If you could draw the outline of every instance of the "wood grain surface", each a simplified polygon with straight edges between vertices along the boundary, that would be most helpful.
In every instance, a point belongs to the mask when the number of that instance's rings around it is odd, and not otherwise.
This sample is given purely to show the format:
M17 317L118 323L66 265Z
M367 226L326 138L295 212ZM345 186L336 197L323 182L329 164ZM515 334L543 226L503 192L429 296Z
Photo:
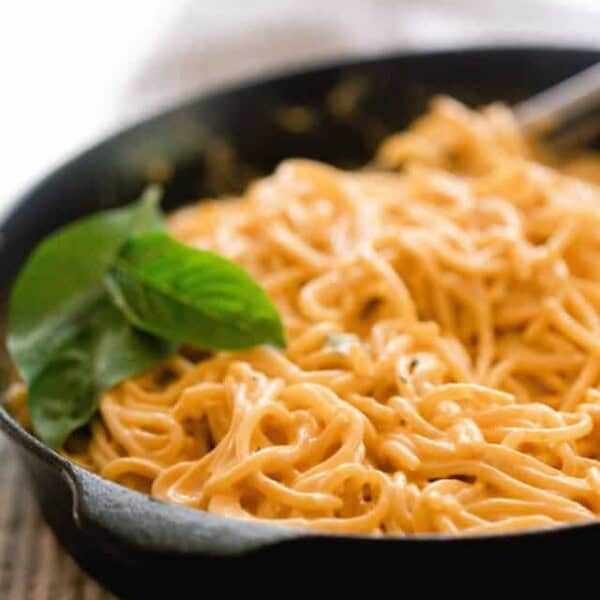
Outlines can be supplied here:
M0 433L0 600L115 600L114 596L105 591L82 571L58 543L39 512L16 457L7 440Z

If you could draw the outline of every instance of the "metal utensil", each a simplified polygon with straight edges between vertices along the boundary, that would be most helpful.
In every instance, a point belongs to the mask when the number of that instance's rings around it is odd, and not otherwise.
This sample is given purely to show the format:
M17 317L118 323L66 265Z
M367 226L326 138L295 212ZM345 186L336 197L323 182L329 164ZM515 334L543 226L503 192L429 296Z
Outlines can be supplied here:
M600 135L600 62L516 105L513 110L519 122L527 134L544 139L557 149L564 150L589 143Z

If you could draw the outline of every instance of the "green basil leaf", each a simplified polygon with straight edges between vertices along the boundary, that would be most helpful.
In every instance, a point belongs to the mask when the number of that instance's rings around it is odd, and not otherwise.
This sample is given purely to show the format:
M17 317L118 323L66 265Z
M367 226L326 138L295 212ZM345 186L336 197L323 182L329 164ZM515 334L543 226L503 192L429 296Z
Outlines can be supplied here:
M260 286L242 269L226 259L211 252L198 250L182 244L162 232L147 232L130 239L124 246L105 279L105 284L113 300L130 322L142 329L160 337L203 348L238 349L265 343L282 346L286 343L279 314Z
M13 288L10 300L7 343L10 353L24 380L29 383L43 370L59 349L76 336L84 326L90 308L106 294L102 284L103 276L114 260L121 247L133 233L163 227L158 204L160 193L157 187L148 190L139 202L129 207L97 214L61 228L38 245L22 270Z
M46 444L58 449L73 431L88 422L97 410L98 398L101 392L127 377L142 372L174 351L174 345L134 329L106 297L94 304L87 322L73 338L59 348L30 384L28 394L28 406L35 432Z

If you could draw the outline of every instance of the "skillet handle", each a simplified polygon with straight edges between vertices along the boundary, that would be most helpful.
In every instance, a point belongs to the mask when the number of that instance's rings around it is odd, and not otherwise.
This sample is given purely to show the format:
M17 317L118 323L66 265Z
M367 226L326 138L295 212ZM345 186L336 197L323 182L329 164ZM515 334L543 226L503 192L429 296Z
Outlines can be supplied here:
M207 556L216 558L240 556L282 541L307 537L306 533L287 528L252 522L247 522L171 505L105 480L75 465L69 465L65 474L72 491L74 520L83 533L93 538L94 543L103 543L113 555L117 553L130 562L139 559L147 559L149 555L159 555L170 554Z

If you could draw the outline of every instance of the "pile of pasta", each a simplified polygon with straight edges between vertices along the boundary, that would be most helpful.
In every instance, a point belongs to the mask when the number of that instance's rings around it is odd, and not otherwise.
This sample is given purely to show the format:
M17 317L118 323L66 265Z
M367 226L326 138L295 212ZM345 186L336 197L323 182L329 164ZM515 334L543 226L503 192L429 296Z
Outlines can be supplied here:
M384 141L372 167L350 172L308 160L285 160L271 176L254 182L240 198L199 203L171 215L171 233L192 246L211 249L241 264L261 283L282 314L288 341L286 350L264 347L205 355L184 349L152 371L122 383L104 395L89 443L72 457L103 476L173 503L229 516L335 532L408 535L431 532L448 534L498 532L590 520L600 514L600 192L588 179L599 178L600 158L559 166L537 160L507 108L497 105L475 112L448 98L439 98L411 128Z

